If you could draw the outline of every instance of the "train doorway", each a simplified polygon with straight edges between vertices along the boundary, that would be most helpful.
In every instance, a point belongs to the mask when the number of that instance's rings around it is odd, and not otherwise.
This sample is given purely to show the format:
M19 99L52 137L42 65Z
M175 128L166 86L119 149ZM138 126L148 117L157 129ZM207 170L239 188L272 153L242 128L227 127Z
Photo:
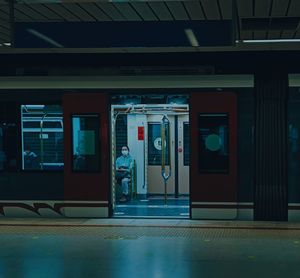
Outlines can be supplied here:
M176 103L162 104L134 104L111 104L111 159L112 163L111 172L111 201L113 212L113 217L162 218L190 218L190 206L189 193L190 189L189 180L189 105ZM125 152L129 149L129 155Z

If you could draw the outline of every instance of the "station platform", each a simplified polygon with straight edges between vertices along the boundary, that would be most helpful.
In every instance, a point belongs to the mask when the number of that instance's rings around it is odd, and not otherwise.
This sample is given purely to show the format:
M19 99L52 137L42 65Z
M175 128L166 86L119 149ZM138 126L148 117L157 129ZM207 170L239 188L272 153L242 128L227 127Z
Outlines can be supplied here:
M295 277L300 277L300 223L270 222L216 221L203 221L176 219L48 219L29 219L3 218L0 222L0 277L144 277Z

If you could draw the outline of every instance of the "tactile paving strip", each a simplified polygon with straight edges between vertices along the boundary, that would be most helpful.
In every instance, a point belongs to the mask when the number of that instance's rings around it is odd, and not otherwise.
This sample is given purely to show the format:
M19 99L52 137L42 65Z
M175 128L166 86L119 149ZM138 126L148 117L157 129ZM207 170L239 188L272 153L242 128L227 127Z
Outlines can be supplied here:
M204 239L224 239L228 238L241 239L269 238L270 239L294 239L292 240L300 239L300 230L271 230L243 229L221 228L211 228L161 227L84 227L80 226L60 227L42 227L36 226L32 227L28 226L4 226L0 228L0 235L31 236L69 236L92 237L98 237L104 239L137 239L141 237L158 237L163 238L178 237Z

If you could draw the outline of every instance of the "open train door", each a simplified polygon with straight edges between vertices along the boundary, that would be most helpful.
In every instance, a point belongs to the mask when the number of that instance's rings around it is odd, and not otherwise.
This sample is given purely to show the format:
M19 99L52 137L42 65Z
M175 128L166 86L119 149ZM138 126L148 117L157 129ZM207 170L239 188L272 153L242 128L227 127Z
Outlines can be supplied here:
M190 100L191 151L191 170L190 168L191 188L191 218L196 219L233 219L237 217L237 112L236 94L228 92L211 92L209 93L191 93Z
M63 211L65 216L72 217L108 217L109 162L108 125L108 96L105 94L89 93L71 93L63 95L64 136L64 166L64 191L65 199Z

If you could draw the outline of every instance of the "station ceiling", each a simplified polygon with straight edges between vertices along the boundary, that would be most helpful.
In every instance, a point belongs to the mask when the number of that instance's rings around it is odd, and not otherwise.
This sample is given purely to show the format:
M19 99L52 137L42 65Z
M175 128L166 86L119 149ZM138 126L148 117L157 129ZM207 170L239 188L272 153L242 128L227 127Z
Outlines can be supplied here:
M226 21L234 19L235 40L239 41L246 40L253 40L262 39L266 40L277 39L300 39L300 0L236 0L236 9L232 9L232 0L204 0L192 1L188 0L184 1L121 1L69 0L65 1L61 0L34 0L16 1L14 4L14 17L12 22L11 17L9 0L0 0L0 44L1 48L9 48L9 44L12 43L12 28L20 23L84 23L95 23L99 22L108 23L129 23L137 26L143 22L154 22L164 24L167 22L174 23L187 22L195 22Z

